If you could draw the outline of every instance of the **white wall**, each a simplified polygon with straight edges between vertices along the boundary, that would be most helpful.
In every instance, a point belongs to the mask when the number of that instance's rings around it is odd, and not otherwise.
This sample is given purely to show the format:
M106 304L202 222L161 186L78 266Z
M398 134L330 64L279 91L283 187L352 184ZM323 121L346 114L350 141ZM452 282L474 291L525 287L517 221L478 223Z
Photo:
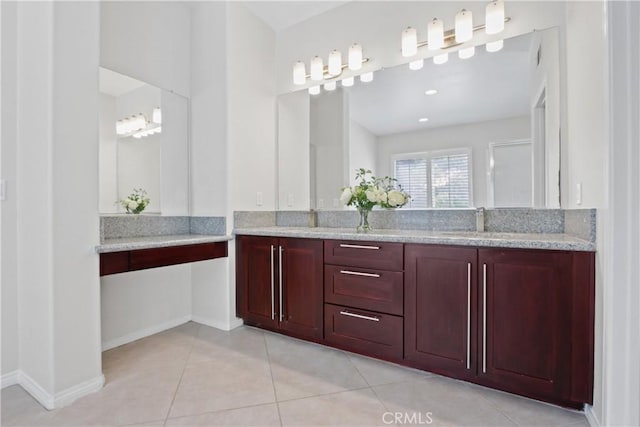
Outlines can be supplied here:
M1 262L0 266L1 320L1 362L0 373L4 384L6 376L16 371L19 367L18 300L17 252L18 238L16 225L18 218L16 191L17 185L17 113L16 109L17 95L17 20L17 2L0 2L1 21L0 50L2 57L0 74L1 82L1 133L0 160L1 177L6 180L7 199L0 203Z
M160 185L161 214L167 216L178 215L189 215L189 190L190 182L189 173L190 169L189 164L189 100L182 96L166 91L162 91L160 104L163 117L162 133L153 135L159 137L161 145L159 167L160 165Z
M117 201L119 200L118 193L118 162L117 164L118 152L117 137L114 124L118 119L116 112L116 98L107 94L99 93L100 110L99 115L100 119L99 124L99 212L104 213L116 213L120 210Z
M355 121L350 120L349 127L349 137L348 141L349 147L349 153L348 157L349 161L348 174L350 181L349 185L354 186L357 182L355 179L355 170L362 168L372 170L373 174L377 176L377 137Z
M100 65L111 70L130 76L164 89L173 91L188 98L190 92L190 11L188 6L181 2L167 2L139 1L115 2L100 2L101 22Z
M394 176L391 164L391 156L395 154L472 147L473 206L487 206L487 154L488 144L492 142L508 142L521 139L528 139L530 134L530 126L529 117L520 117L479 123L437 128L429 130L391 135L378 137L377 172L380 176Z

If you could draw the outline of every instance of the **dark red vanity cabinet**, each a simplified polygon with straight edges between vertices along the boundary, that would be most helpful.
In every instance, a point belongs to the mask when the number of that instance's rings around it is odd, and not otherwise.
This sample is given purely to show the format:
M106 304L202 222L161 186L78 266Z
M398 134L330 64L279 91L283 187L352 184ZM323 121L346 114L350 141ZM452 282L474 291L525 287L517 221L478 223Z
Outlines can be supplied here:
M318 340L323 338L323 246L321 240L246 236L239 236L236 241L237 259L237 314L248 324L289 333L295 336Z
M582 403L592 403L593 367L594 254L586 252L508 249L481 249L419 245L405 245L405 359L412 366L508 391L568 406L581 407Z

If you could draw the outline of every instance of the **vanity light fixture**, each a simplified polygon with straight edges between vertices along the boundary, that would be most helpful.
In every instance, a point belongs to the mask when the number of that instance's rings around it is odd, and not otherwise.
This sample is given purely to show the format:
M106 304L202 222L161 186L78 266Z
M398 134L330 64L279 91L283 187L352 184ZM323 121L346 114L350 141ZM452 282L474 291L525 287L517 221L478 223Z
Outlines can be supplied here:
M322 58L318 56L312 58L309 65L309 74L306 74L306 67L304 62L298 60L293 67L293 81L295 85L303 85L307 83L308 79L317 82L332 80L339 76L347 69L353 71L357 71L362 69L363 64L369 62L369 58L363 58L363 51L361 45L354 43L349 48L347 61L344 65L342 62L342 55L340 51L336 50L331 51L328 56L326 67Z
M343 79L341 82L343 87L350 87L354 85L354 76Z
M306 79L306 69L305 65L302 61L298 61L294 66L293 71L293 76L294 84L299 85L301 85L305 83Z
M319 85L317 86L313 86L309 87L308 91L310 95L316 95L320 94L320 87Z
M372 72L363 73L360 77L361 82L367 83L373 81L374 75L375 74L371 71Z
M424 64L424 60L422 59L418 59L420 60L411 61L409 64L410 71L411 70L418 70L422 69Z
M328 74L331 76L335 76L339 75L342 71L342 57L340 51L334 50L329 54L328 61Z
M460 59L467 59L472 57L475 53L475 48L476 47L472 46L467 48L461 49L458 51L458 55Z
M332 91L336 89L336 81L329 81L331 82L326 82L324 85L324 89L327 91Z
M362 48L359 44L355 43L350 46L348 54L348 68L353 71L356 71L362 68L363 58Z
M322 58L315 56L310 63L310 76L311 80L315 81L319 81L323 80L324 69L323 62Z
M496 52L502 49L504 45L504 41L502 40L498 40L493 42L488 42L486 45L486 51L492 53Z
M137 139L158 133L162 131L161 127L162 115L160 107L155 107L152 112L152 120L150 123L144 114L140 113L134 115L130 117L119 120L116 123L116 133L118 137L127 137L131 136Z
M425 46L430 50L435 51L447 49L472 41L474 33L484 29L488 35L497 34L504 30L505 23L510 21L510 17L505 17L504 0L492 0L486 8L485 24L473 26L473 17L471 11L463 9L455 15L455 28L445 31L442 19L434 18L427 23L427 41L417 41L417 33L416 29L409 27L403 31L401 42L403 57L409 57L417 55L418 49ZM502 48L501 40L487 43L487 51L496 52ZM440 53L433 56L434 64L442 64L448 61L447 53ZM465 52L459 52L459 58L468 58L473 56L474 51L468 45ZM410 61L410 68L415 66Z
M153 109L152 114L152 122L157 124L161 124L162 120L162 115L160 107L157 107Z

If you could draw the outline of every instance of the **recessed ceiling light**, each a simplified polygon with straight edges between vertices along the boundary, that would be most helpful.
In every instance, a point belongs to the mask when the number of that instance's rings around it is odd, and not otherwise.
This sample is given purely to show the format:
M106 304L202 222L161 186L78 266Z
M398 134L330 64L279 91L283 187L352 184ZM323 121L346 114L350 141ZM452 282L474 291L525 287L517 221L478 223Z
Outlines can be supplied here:
M426 91L425 90L425 95L434 95L438 93L439 92L435 89L430 89Z
M425 117L421 118L418 121L422 123L427 122L429 119Z

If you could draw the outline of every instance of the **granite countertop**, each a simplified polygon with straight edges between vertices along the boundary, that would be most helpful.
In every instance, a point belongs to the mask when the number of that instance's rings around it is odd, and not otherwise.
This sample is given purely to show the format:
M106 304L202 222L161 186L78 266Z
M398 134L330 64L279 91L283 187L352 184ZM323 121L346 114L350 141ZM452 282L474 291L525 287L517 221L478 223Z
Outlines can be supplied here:
M484 247L494 247L583 251L596 252L596 243L585 240L570 235L558 233L509 233L487 232L447 231L399 230L386 229L382 230L374 230L366 234L356 233L354 229L336 228L320 228L286 227L273 226L273 227L239 228L234 230L234 235L245 235L308 238L356 240L368 241L412 243L453 245Z
M227 241L231 240L234 236L224 235L209 235L185 234L183 235L168 235L154 236L134 237L105 239L100 245L96 246L96 253L102 253L117 252L122 251L166 247L177 246L206 243Z

